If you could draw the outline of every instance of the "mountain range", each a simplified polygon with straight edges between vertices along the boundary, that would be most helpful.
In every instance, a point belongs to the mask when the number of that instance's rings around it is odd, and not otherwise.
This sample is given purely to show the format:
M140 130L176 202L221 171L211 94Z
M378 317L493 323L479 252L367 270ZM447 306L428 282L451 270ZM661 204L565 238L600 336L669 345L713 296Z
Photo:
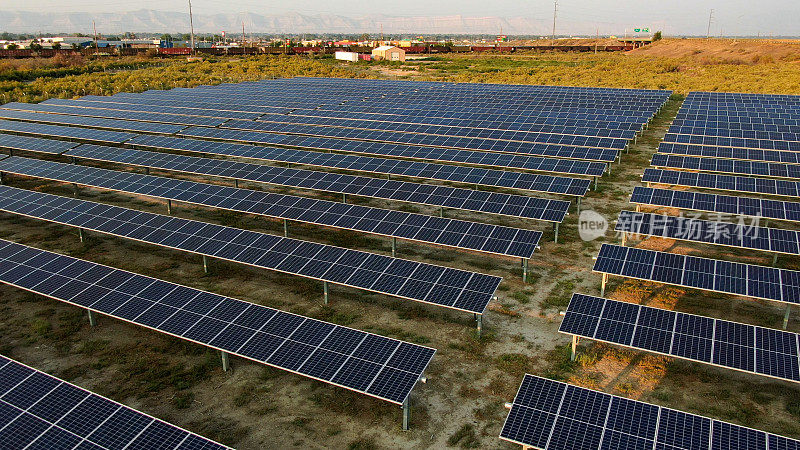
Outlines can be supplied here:
M265 15L250 13L223 13L210 15L193 14L195 33L219 33L225 29L229 33L240 33L243 21L247 33L335 33L340 34L377 33L381 31L388 34L408 33L431 34L492 34L527 35L550 34L547 21L523 17L468 17L459 15L445 16L421 16L417 17L381 15L372 15L357 17L330 14L308 15L296 13ZM0 11L0 31L15 33L91 33L93 19L100 34L116 34L125 32L144 33L189 32L189 13L143 10L114 13L91 13L87 12L59 13L16 11Z

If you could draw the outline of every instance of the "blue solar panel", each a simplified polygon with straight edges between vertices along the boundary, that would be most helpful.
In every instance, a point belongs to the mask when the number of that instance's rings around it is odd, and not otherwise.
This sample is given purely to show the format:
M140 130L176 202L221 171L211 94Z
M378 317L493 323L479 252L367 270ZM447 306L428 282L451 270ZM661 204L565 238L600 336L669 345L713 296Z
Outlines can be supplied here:
M619 449L687 449L772 450L782 448L798 448L800 442L772 434L617 396L531 375L525 375L500 434L500 438L514 443L543 450L568 449L598 450Z
M514 257L531 258L541 238L542 232L423 215L293 196L262 192L161 177L17 157L12 157L0 163L0 172L4 172L108 189L241 212L377 234L411 240Z
M434 355L434 349L356 330L206 292L86 261L6 241L0 239L0 282L201 344L258 362L313 378L398 404L403 403ZM72 416L64 428L73 432L89 432L97 426L88 419L99 405L92 405ZM0 392L7 391L6 380L11 380L0 371ZM104 439L118 439L119 434L104 434ZM53 415L54 409L45 409L43 413ZM299 362L298 355L307 356ZM352 381L366 379L368 383Z
M798 349L800 335L793 333L633 304L575 293L572 297L559 330L564 333L687 359L800 383L800 357ZM631 328L630 334L618 333L602 333L602 330L626 330ZM709 350L697 352L701 348Z
M772 179L692 172L647 168L644 173L642 182L693 187L709 189L761 194L777 196L798 197L800 193L800 182L787 180Z
M319 244L190 220L165 216L4 186L0 186L0 210L158 245L282 272L479 314L483 313L502 279L497 277Z
M0 388L0 439L5 448L65 448L144 448L213 450L227 447L125 406L0 355L0 379L5 381Z

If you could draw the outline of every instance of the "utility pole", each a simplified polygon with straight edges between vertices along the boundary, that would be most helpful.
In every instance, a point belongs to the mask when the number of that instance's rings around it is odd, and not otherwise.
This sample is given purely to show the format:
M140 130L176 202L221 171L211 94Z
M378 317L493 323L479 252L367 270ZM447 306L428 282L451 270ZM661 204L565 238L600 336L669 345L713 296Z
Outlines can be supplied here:
M194 54L195 50L194 34L192 9L191 0L188 0L189 11L190 21L190 31L191 35L190 39L191 53Z
M95 21L93 19L93 31L94 35L95 51L95 56L97 56L98 52L98 38L97 34Z
M599 34L599 27L597 27L596 31L596 35L595 52L593 53L597 54L598 50Z
M556 21L557 12L558 0L554 0L554 5L553 26L551 38L554 44L555 39Z
M242 21L242 43L243 47L246 47L245 28L244 21Z
M708 23L707 32L707 39L710 38L710 29L712 21L714 9L712 8L710 11Z

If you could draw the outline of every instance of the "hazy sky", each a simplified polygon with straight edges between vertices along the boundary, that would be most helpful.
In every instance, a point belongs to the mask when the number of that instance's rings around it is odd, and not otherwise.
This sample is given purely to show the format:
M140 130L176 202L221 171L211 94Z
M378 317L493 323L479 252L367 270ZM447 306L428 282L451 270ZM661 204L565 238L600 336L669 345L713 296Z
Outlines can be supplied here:
M569 34L571 26L585 29L589 23L600 28L602 34L621 33L626 28L649 26L663 30L667 34L706 34L710 8L715 10L711 30L712 34L741 35L800 35L800 0L591 0L559 0L559 33ZM459 15L470 16L529 17L545 23L552 21L553 0L514 1L508 0L475 1L465 0L407 0L403 2L381 2L361 0L296 0L280 2L260 0L193 0L194 13L205 14L250 12L265 15L295 12L306 15L323 14L336 14L354 17L377 14L393 16L444 16ZM186 12L188 0L139 0L133 1L89 0L0 0L0 16L5 11L63 12L115 12L145 9ZM402 4L402 9L392 8L396 4Z

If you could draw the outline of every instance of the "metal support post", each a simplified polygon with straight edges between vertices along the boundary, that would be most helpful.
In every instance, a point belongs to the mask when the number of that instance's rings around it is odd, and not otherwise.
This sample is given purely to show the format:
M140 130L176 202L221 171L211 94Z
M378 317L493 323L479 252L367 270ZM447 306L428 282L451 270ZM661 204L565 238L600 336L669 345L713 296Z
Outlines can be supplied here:
M78 228L78 232L79 240L82 244L85 240L82 228Z
M95 325L96 327L96 316L95 312L91 310L86 310L88 311L88 315L90 326L94 327Z
M203 269L205 274L209 274L208 257L205 255L202 256L203 264Z
M578 342L578 338L576 335L572 335L571 346L571 356L570 360L575 362L576 358L577 346Z
M607 171L610 176L611 173L611 167L612 167L611 163L608 163L607 166Z
M77 184L73 183L73 196L76 198L78 198L79 193L79 189Z
M522 275L523 283L527 283L528 267L528 261L526 258L522 258Z
M635 209L636 213L641 212L641 208L640 204L636 204Z
M0 185L4 185L5 183L5 174L2 172L0 172Z
M234 186L235 188L239 188L239 181L238 179L234 179Z
M284 236L284 237L288 237L288 221L289 220L285 219L283 220Z
M608 279L608 274L604 272L601 276L601 291L600 296L603 298L605 294L605 290Z
M150 170L149 167L144 167L144 172L147 176L148 175L150 174Z
M172 206L171 201L169 198L167 201L167 212L170 216L172 213Z
M70 157L70 163L73 164L77 164L77 161L75 157Z
M220 351L223 371L227 372L229 370L230 366L229 360L229 356L228 352Z
M391 252L392 250L392 257L396 257L397 243L397 239L396 237L392 237Z
M790 315L791 305L787 304L784 316L783 323L783 329L786 330L787 328Z
M323 281L323 296L324 304L328 305L329 294L328 283L327 281Z
M778 259L778 255L777 253L773 253L772 266L776 266L777 264Z
M347 203L347 200L346 193L343 193L342 196L342 201L343 203Z
M580 196L576 196L576 213L579 214L580 214L581 210L581 198Z
M598 178L600 177L594 177L594 189L592 190L596 191L598 187Z
M402 427L403 431L409 431L410 413L410 394L404 401L402 405L402 410L403 418Z
M444 207L442 206L440 206L439 213L440 218L443 218L444 216Z
M557 243L558 241L559 224L558 222L554 222L553 226L554 230L554 242Z
M482 329L482 314L475 314L478 337L480 338L481 337Z
M623 231L621 234L621 246L626 246L627 238L627 233Z

